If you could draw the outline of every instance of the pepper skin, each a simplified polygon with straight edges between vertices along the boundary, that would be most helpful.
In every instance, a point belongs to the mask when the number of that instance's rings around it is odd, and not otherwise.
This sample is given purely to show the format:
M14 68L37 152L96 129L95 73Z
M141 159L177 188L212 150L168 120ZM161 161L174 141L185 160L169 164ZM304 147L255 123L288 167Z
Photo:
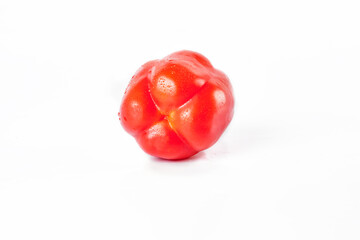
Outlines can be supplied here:
M190 51L178 51L160 60L151 61L143 65L132 78L125 92L118 115L121 123L125 130L134 137L142 149L148 154L165 159L185 159L213 145L220 137L230 122L233 116L234 102L232 87L226 75L212 66L208 59L198 53Z

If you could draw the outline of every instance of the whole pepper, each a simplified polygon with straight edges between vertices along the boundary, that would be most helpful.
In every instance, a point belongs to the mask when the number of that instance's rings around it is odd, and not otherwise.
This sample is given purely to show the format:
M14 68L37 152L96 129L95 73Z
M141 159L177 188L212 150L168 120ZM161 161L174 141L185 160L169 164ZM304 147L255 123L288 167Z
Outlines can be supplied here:
M178 51L162 59L148 62L139 69L132 78L124 94L119 113L119 118L124 129L133 136L144 151L151 155L166 159L185 159L213 145L219 138L227 127L233 117L234 101L232 87L226 75L212 66L208 59L198 53L190 51Z

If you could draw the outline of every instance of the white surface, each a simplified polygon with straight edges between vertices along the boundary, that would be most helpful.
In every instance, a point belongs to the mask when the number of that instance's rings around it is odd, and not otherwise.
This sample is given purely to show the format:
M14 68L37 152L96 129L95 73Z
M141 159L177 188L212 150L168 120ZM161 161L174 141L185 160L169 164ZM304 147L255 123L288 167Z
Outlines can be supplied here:
M360 239L360 107L360 10L358 1L181 1L27 1L1 0L0 7L0 240L25 239L135 239L178 240L191 239ZM163 162L148 156L140 150L136 143L119 125L117 113L125 87L133 74L142 63L184 49L195 50L207 56L215 67L224 71L232 81L237 103L234 119L227 131L216 145L191 160L182 162Z

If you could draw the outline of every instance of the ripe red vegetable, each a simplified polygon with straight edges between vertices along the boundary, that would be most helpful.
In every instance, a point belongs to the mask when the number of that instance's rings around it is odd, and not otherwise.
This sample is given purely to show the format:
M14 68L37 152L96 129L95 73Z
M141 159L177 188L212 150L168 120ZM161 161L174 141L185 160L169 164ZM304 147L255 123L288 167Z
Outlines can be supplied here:
M212 146L219 138L230 122L233 115L234 101L232 87L226 75L212 66L208 59L198 53L189 51L180 51L172 54L160 60L151 61L143 65L132 78L126 90L120 107L119 118L125 130L135 138L143 150L149 154L158 157L168 159L184 159Z

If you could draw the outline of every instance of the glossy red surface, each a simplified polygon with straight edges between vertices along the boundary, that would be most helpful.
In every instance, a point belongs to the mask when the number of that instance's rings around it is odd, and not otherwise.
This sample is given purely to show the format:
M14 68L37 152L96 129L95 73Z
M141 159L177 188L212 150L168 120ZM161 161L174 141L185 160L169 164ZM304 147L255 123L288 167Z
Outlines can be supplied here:
M184 159L212 146L220 137L232 119L234 106L233 91L229 80L225 74L215 69L205 57L198 53L190 51L180 51L172 54L160 60L151 61L143 65L132 78L125 92L119 112L119 118L124 129L135 138L143 150L149 154L158 157L168 159Z

